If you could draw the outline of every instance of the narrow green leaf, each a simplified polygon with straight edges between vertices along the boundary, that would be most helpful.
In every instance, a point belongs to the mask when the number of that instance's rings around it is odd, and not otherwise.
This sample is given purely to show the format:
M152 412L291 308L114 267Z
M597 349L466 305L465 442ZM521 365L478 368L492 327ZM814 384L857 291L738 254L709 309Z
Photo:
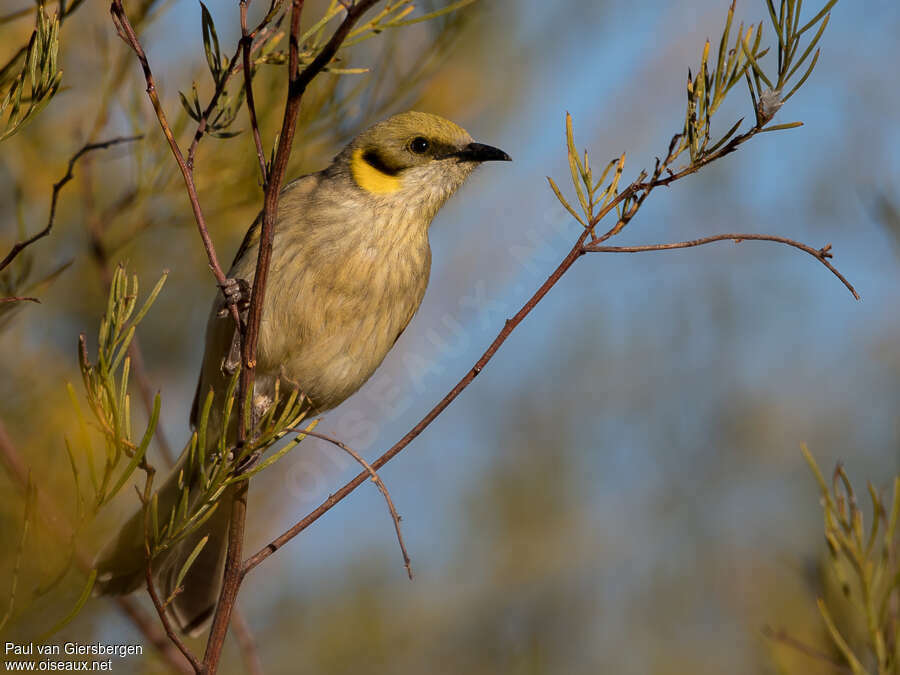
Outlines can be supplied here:
M458 0L440 9L409 20L394 22L393 21L388 24L392 27L399 27L406 26L430 20L452 12L457 11L470 4L474 3L477 0Z
M120 489L132 474L145 455L155 431L160 412L161 402L159 394L157 392L154 403L149 422L143 438L138 448L134 453L129 463L125 469L120 475L119 478L110 491L106 500L107 501L117 494Z
M560 190L553 180L548 175L547 179L553 191L557 198L564 207L582 226L587 227L587 225L580 215L575 212L575 211L562 194Z
M793 96L805 82L812 72L817 62L820 53L820 49L817 49L808 69L803 76L791 90L783 98L783 102L785 102Z
M202 26L203 41L206 57L210 72L215 83L218 85L221 74L221 56L218 38L213 20L206 6L201 0Z
M810 21L797 31L796 35L798 37L811 28L825 15L829 12L838 0L829 0L822 10L815 15Z
M828 24L830 18L830 14L826 16L819 29L804 52L790 71L785 78L785 81L789 80L804 63L820 39L824 31Z
M803 122L797 121L798 122L787 123L769 126L760 129L759 132L766 132L782 130L800 127L803 126Z
M209 538L208 534L200 540L186 560L178 574L173 588L178 589L181 585L186 575L197 558L205 546Z

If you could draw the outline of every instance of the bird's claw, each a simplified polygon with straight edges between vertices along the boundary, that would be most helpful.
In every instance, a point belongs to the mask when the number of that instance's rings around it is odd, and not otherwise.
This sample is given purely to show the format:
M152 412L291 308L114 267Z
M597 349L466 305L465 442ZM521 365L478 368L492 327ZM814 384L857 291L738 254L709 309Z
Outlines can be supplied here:
M224 283L220 287L224 296L224 303L220 308L217 314L218 317L224 317L229 314L231 306L236 306L241 315L249 309L251 292L251 286L245 279L237 278L227 278Z

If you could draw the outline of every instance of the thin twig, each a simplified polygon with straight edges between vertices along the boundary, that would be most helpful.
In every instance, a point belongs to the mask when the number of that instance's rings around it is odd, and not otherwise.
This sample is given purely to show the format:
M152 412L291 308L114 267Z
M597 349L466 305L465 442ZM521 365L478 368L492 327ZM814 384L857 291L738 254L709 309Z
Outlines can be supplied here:
M202 664L199 660L183 642L177 632L172 626L167 615L166 609L159 597L155 588L152 576L152 565L150 560L148 559L145 571L145 577L147 589L168 638L178 649L190 663L196 673L204 672Z
M0 297L0 304L18 302L31 302L40 304L40 300L34 297L20 296L9 296L7 297Z
M46 225L41 231L22 241L16 243L0 263L0 271L7 267L20 252L38 240L50 234L54 224L58 198L60 190L74 177L73 170L76 163L82 156L94 150L108 148L112 146L141 139L142 135L126 137L120 137L100 142L86 144L72 156L69 160L66 174L53 185L48 221Z
M410 556L408 554L402 534L400 523L401 519L397 511L387 488L373 467L355 451L336 439L316 431L295 428L290 430L296 432L302 436L311 436L331 443L348 454L368 472L373 482L383 494L391 515L405 566L409 579L413 579Z
M214 110L228 82L233 75L242 70L250 70L249 57L252 52L262 47L271 35L266 35L269 23L274 15L270 11L252 31L245 31L246 21L244 3L249 4L249 0L241 1L242 22L242 36L234 53L227 65L223 75L207 106L202 112L191 144L189 148L186 163L193 172L196 151L200 142L205 135L209 117ZM261 33L265 36L254 45L254 39ZM238 63L238 57L243 53L244 59ZM243 49L245 37L247 40L246 49ZM251 102L251 109L255 111ZM258 135L258 130L254 133Z
M639 246L602 246L589 243L584 246L585 252L635 253L690 248L720 241L732 241L739 243L744 240L768 241L779 243L796 248L807 253L817 259L837 277L853 295L856 300L860 300L860 296L851 284L828 260L832 256L830 243L819 250L792 239L774 235L737 233L714 235L693 240L662 244Z
M114 600L124 614L129 617L139 631L175 671L187 674L194 672L173 644L131 597L118 595ZM16 484L23 490L27 487L29 470L0 420L0 461ZM49 495L39 486L35 486L36 502L45 522L50 526L59 541L72 541L73 530ZM74 553L75 562L82 571L86 573L92 569L91 557L82 549L76 546Z
M113 0L110 11L119 35L134 51L140 63L147 86L146 90L160 125L181 172L201 238L213 273L220 288L224 288L227 280L219 263L198 198L191 169L187 164L168 122L157 92L154 78L148 60L139 40L126 14L121 0ZM240 318L236 305L229 302L229 308L236 325L240 326Z

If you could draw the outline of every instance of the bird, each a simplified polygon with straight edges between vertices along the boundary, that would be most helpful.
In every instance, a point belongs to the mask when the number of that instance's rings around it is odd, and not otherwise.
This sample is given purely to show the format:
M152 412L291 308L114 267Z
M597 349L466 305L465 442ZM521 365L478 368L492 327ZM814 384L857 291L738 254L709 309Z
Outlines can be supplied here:
M280 193L269 274L259 332L253 403L254 415L263 414L282 390L297 389L316 415L331 410L356 392L375 372L419 308L429 280L431 261L429 227L439 210L482 162L511 160L507 152L475 141L461 126L435 114L409 111L386 118L360 133L339 152L327 168L287 183ZM223 575L233 488L227 488L209 519L153 562L154 580L169 603L164 611L180 631L193 636L203 631L212 618ZM235 414L226 421L224 402L237 365L235 325L228 312L228 302L246 300L255 274L262 220L258 216L244 237L227 276L229 282L213 303L207 323L205 350L190 422L196 430L201 409L211 391L205 453L210 454L224 435L234 440ZM128 594L144 584L147 570L144 513L139 509L98 554L96 595ZM165 515L178 505L188 453L186 449L157 494L158 512ZM181 580L178 574L203 537L209 537Z

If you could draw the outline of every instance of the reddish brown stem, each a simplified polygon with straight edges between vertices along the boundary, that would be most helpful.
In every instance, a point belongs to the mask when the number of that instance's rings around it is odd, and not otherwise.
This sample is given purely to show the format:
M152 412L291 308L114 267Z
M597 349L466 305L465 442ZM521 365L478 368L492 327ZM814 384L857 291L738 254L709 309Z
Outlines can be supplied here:
M660 251L688 248L699 246L721 241L732 241L739 243L744 240L768 241L782 244L796 248L807 253L817 259L837 277L858 301L861 297L850 283L827 259L832 257L830 244L822 248L817 249L792 239L774 235L737 233L715 235L693 240L662 244L639 246L604 246L593 244L585 244L584 251L591 252L630 253Z
M288 92L279 141L265 190L258 255L246 328L242 336L242 364L238 392L238 401L245 401L251 396L255 372L258 337L270 262L279 197L291 151L302 97L308 85L332 60L354 25L378 0L361 0L350 7L343 21L317 56L303 71L299 71L299 29L304 0L292 0L288 68ZM243 538L246 516L247 480L236 485L229 527L228 545L222 587L215 612L203 664L212 672L216 671L236 598L242 579ZM238 443L246 442L248 432L243 414L238 416Z
M440 415L477 376L499 349L513 331L525 318L568 270L584 253L583 244L589 233L585 230L564 259L519 311L512 318L508 319L495 339L474 365L438 404L433 407L408 433L370 465L377 471L410 444L434 419ZM243 575L247 573L318 519L363 483L370 475L367 470L362 472L330 496L317 508L296 524L251 557L243 564Z
M251 130L260 167L262 184L267 185L267 172L265 154L261 139L256 112L252 83L252 74L250 58L250 53L252 45L252 39L247 26L247 11L250 0L240 0L240 19L242 35L239 48L242 53L242 59L244 74L244 83L246 103L251 125Z
M359 464L363 467L384 497L391 515L407 575L411 581L413 577L410 557L408 553L402 533L400 522L401 520L388 489L373 467L358 453L339 440L316 431L300 429L291 429L302 436L311 436L323 440L336 446L348 454Z
M159 98L154 79L148 60L139 40L126 14L121 0L113 0L110 11L119 34L135 53L140 63L147 86L146 90L157 117L159 123L182 174L197 226L209 261L210 267L220 287L225 286L226 278L218 260L199 201L191 169L186 162L169 124ZM230 304L229 308L236 325L240 325L240 318L235 304Z

